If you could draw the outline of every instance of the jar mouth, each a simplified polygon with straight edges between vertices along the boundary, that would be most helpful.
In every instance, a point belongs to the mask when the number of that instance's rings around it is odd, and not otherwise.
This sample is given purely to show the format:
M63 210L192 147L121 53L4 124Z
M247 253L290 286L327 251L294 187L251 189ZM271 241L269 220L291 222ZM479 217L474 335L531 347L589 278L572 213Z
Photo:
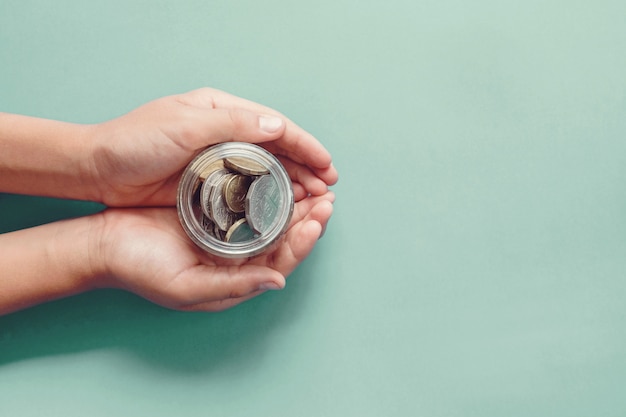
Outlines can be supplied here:
M203 151L192 160L183 172L177 191L177 208L179 219L183 228L189 237L198 247L216 256L227 258L240 258L256 256L269 248L284 235L290 223L294 207L294 198L291 180L285 169L276 157L258 145L241 142L228 142L212 146ZM230 201L218 201L225 196L222 189L228 180L233 180L232 176L241 176L249 188L240 190L246 192L245 211L237 213L242 208L241 195L232 196ZM242 241L232 240L233 236L239 236ZM227 216L234 214L233 218L223 218L223 212Z

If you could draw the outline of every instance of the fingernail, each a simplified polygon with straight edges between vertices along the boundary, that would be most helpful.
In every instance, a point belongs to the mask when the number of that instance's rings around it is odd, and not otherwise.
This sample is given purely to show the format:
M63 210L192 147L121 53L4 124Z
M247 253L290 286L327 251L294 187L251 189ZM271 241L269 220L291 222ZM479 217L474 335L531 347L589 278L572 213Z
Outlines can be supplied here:
M283 288L274 282L266 282L268 283L264 283L259 286L259 289L264 291L267 290L280 290Z
M259 125L261 129L267 133L274 133L278 131L283 125L283 121L281 118L273 116L259 116Z

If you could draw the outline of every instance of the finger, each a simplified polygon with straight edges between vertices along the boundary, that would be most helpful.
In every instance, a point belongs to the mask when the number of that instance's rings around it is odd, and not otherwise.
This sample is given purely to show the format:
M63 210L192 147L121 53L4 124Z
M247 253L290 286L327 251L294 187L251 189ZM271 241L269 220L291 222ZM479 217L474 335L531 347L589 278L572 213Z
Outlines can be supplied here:
M196 107L207 109L215 109L216 105L214 101L214 96L220 94L222 90L219 90L207 87L203 87L180 94L173 95L172 97L177 101L183 104Z
M298 183L292 182L292 186L294 194L294 198L295 202L298 202L302 200L308 196L308 192L306 190L302 185Z
M285 240L270 257L268 260L268 266L278 271L286 277L309 255L322 233L326 224L332 213L332 204L326 200L316 205L312 211L308 214L304 220L300 222L290 229L285 238Z
M290 159L282 156L277 157L284 167L292 181L299 183L304 187L307 192L313 195L323 195L328 191L328 187L326 183L311 171L311 169L306 166L294 162Z
M330 186L336 184L338 181L338 173L336 169L332 163L329 167L321 169L313 169L314 173L320 178L324 181Z
M240 298L256 292L271 289L282 289L285 284L284 276L278 272L267 267L252 265L217 267L200 265L182 272L166 289L168 297L179 307L223 300Z
M281 149L276 149L276 153L280 153L293 159L319 169L325 169L331 166L332 162L331 155L315 137L275 110L251 101L215 89L203 88L178 96L178 99L205 109L244 109L254 113L278 116L285 121L286 127L283 135L277 139L277 143Z
M239 141L253 143L260 143L274 140L282 135L285 129L285 124L283 120L277 117L257 113L242 109L221 109L208 112L195 107L187 107L185 111L186 121L184 130L180 131L178 124L168 136L183 148L194 151L218 143L232 141Z
M317 203L305 218L304 221L314 221L319 223L322 227L322 235L333 212L333 204L329 201L322 201ZM322 236L320 235L318 238Z
M242 297L236 298L232 298L215 301L207 302L196 304L184 306L179 310L188 311L220 312L231 308L260 295L266 291L260 290Z
M322 202L327 202L331 204L335 201L335 195L331 190L325 194L321 196L310 196L298 202L294 206L294 210L290 224L291 227L306 218L311 212L316 205Z

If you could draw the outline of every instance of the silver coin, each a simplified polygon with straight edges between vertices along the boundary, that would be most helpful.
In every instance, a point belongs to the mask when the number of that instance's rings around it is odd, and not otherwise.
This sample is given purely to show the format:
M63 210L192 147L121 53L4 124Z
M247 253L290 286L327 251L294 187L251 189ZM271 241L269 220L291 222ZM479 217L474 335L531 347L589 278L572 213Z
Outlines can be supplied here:
M211 217L215 223L221 230L226 231L241 217L230 210L227 206L224 197L224 193L223 191L225 183L235 174L226 174L220 178L217 184L211 188L209 199L209 210L211 214Z
M254 180L250 186L246 199L246 219L251 228L258 233L261 234L269 230L277 215L279 206L281 205L281 197L279 188L275 178L271 175L264 175Z
M248 225L246 218L241 218L231 226L225 236L225 241L231 243L243 242L251 240L255 237L255 233L253 229Z
M224 166L234 171L236 171L242 174L255 176L264 175L268 174L269 172L267 168L261 164L249 158L243 157L228 157L224 159Z
M203 183L201 188L200 199L200 205L203 212L206 216L213 220L214 220L211 211L209 202L212 189L217 185L224 176L228 175L228 171L225 169L220 169L210 173Z
M199 222L202 229L203 230L213 237L216 238L215 231L215 227L216 227L213 221L206 216L202 215L201 214L200 222Z
M224 166L223 160L219 160L215 161L210 164L199 173L193 187L193 191L195 194L197 190L201 188L203 184L209 175L216 171L225 169Z
M218 227L216 223L214 226L214 236L217 240L224 241L225 241L226 232L225 232Z

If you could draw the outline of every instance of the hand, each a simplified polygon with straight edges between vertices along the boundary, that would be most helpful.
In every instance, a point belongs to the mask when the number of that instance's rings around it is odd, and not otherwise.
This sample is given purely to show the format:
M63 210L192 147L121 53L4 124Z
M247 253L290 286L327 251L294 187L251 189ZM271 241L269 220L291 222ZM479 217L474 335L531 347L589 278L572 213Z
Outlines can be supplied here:
M90 160L92 181L102 202L110 206L171 206L175 204L177 185L182 171L194 156L209 145L227 141L241 141L257 143L279 157L292 179L296 201L300 200L309 195L324 195L332 184L337 181L337 172L332 164L330 154L314 137L274 110L220 91L206 88L179 95L158 99L114 120L90 127L93 140Z
M285 278L310 252L323 231L331 215L334 196L331 191L319 196L308 196L295 204L293 217L286 234L272 250L250 259L224 259L207 254L193 244L181 228L175 208L109 209L97 215L95 224L99 224L90 236L98 236L91 264L101 271L98 286L123 288L166 307L183 310L219 311L232 307L269 289L282 289L285 285Z

